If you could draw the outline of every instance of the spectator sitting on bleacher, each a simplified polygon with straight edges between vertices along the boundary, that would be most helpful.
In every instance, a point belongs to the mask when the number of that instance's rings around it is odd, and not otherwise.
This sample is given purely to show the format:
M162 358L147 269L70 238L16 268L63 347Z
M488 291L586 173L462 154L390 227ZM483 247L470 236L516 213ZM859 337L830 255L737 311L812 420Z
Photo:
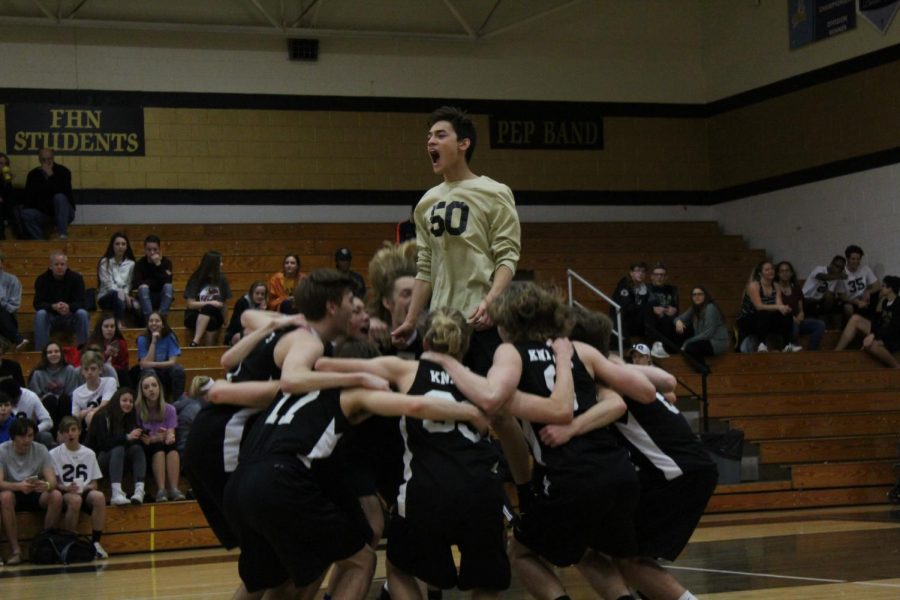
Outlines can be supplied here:
M354 286L353 295L366 301L366 290L365 281L359 273L351 270L352 252L347 248L339 248L335 254L335 268L339 271L350 276L353 281Z
M255 281L251 285L247 294L238 299L233 309L230 321L225 333L225 343L228 345L233 345L239 341L243 336L244 331L241 322L241 317L244 311L250 309L263 310L267 310L267 287L265 282L261 281Z
M173 405L166 403L160 379L153 373L144 373L140 379L136 407L138 422L144 432L141 439L157 488L155 501L159 502L184 500L185 496L178 488L180 472L180 458L176 448L177 413Z
M214 382L207 376L195 376L192 381L189 391L172 404L176 409L178 424L175 436L176 440L176 449L183 460L184 451L189 433L195 417L203 407L207 405L207 395Z
M55 162L53 149L44 147L39 150L38 155L40 166L33 169L27 175L25 190L25 203L21 212L23 226L30 239L44 239L44 227L50 223L55 223L59 239L63 240L67 239L67 229L75 216L75 208L70 169Z
M797 351L803 349L790 343L793 328L790 307L784 304L775 282L775 270L772 261L763 261L755 267L745 288L737 324L741 340L741 351L746 352L752 351L754 345L757 352L766 352L771 348L780 348L785 344L783 351Z
M150 371L156 373L165 384L173 397L180 397L184 390L185 384L185 370L177 361L181 353L177 338L168 325L164 316L157 312L152 312L149 316L145 333L137 338L138 367L132 377L135 381L144 373Z
M77 533L78 518L83 509L91 518L91 538L97 558L103 559L109 556L100 544L106 518L106 500L103 492L98 489L97 481L103 476L94 451L80 443L81 431L79 420L72 416L67 416L60 423L59 431L63 439L61 444L50 451L64 506L63 529Z
M652 366L653 362L650 349L646 344L640 343L633 346L631 349L629 357L632 364L647 366Z
M273 274L268 281L267 291L268 295L267 304L269 310L294 315L293 296L296 286L303 277L300 271L300 256L295 254L289 254L284 257L282 271Z
M9 430L15 418L12 408L12 400L4 393L0 392L0 444L9 440Z
M96 452L102 470L108 477L111 483L111 496L110 501L111 505L141 504L145 494L146 458L143 445L141 441L142 431L138 423L134 399L134 393L130 388L120 387L107 404L100 408L94 416L88 434L86 444ZM130 466L134 482L134 492L129 500L121 487L126 464Z
M49 342L42 352L41 359L31 373L28 388L37 395L54 422L58 423L62 417L71 413L71 393L83 382L79 368L73 366L67 363L61 346L56 342Z
M804 313L811 317L821 317L830 321L832 316L842 314L841 304L846 300L846 281L848 277L845 271L846 259L843 255L835 255L827 266L817 266L810 273L805 281L802 289Z
M16 511L34 511L45 509L44 528L50 528L55 525L60 515L62 506L62 495L58 489L52 460L48 450L44 445L35 442L36 425L30 418L21 417L15 419L10 429L10 440L0 445L0 516L10 548L10 554L6 560L6 564L11 566L20 564L22 560L18 538L18 529Z
M4 358L4 354L10 350L9 343L5 338L0 338L0 380L10 378L16 381L21 387L25 387L25 382L21 366L18 362L8 358Z
M101 377L101 370L104 364L103 356L97 352L90 351L83 354L81 363L81 367L84 384L75 389L72 393L72 415L79 419L79 423L84 422L86 430L89 426L94 415L98 408L107 403L118 387L118 382L113 378ZM58 430L58 433L64 434L64 431Z
M657 261L651 272L651 284L648 289L648 306L645 313L644 331L648 341L652 342L651 355L656 358L666 358L670 355L666 351L675 352L677 348L673 346L675 335L675 325L674 320L678 313L679 300L677 287L667 284L667 269L665 264Z
M792 335L790 341L794 346L799 345L799 335L809 335L809 350L817 350L826 329L825 322L819 319L806 317L804 309L804 297L802 289L798 282L793 265L788 261L780 261L776 267L777 277L777 286L783 302L791 308L792 324Z
M644 336L644 312L648 305L648 290L644 281L647 267L644 262L631 264L628 274L619 281L613 295L613 300L621 306L622 328L621 334L624 343L628 342L630 338ZM610 318L616 323L616 310L611 306L610 311Z
M845 256L847 260L845 271L847 278L845 283L847 290L848 298L844 306L844 314L848 320L854 313L860 313L864 316L869 316L866 312L868 308L871 294L880 288L881 284L869 266L861 264L861 260L864 255L862 248L857 245L850 245L845 250Z
M22 293L21 284L18 278L4 269L5 254L0 250L0 336L9 340L21 350L29 341L20 335L16 316L21 304Z
M682 351L695 359L702 365L706 364L704 358L711 356L717 356L723 354L731 344L730 336L720 309L704 286L695 286L691 293L691 307L686 311L677 317L675 324L677 335L683 338Z
M98 262L97 272L98 280L97 305L104 309L112 310L119 328L124 327L123 319L126 310L132 311L136 314L140 314L140 304L131 297L132 281L135 264L135 257L127 237L124 233L116 232L112 236L104 255Z
M48 448L56 446L53 434L54 422L51 416L40 400L31 390L20 387L16 382L10 379L0 381L0 392L4 393L12 399L13 413L16 417L29 419L36 424L35 439Z
M124 385L129 382L129 356L127 344L115 318L110 313L104 313L99 318L86 346L95 346L101 349L105 361L105 365L110 366L115 370L117 381Z
M12 182L14 175L10 168L10 160L7 154L0 152L0 240L6 240L5 229L7 224L11 227L17 238L22 238L22 232L16 220L16 211L21 209L17 207L17 191L13 186Z
M173 283L173 268L171 260L161 254L159 237L152 234L146 237L144 241L144 256L136 261L132 279L132 287L137 290L142 315L145 323L150 314L156 310L165 317L168 313L174 298Z
M892 354L900 349L900 302L897 302L897 296L900 291L900 277L887 276L880 291L871 297L870 304L866 312L871 318L864 317L860 314L854 314L848 321L835 350L845 350L859 332L864 335L862 349L887 366L900 369L900 364Z
M226 277L222 272L223 261L221 254L215 251L208 251L202 258L200 263L189 279L184 294L187 306L184 317L184 326L195 331L190 347L215 344L217 333L225 323L226 303L232 294Z
M49 340L50 331L58 329L74 331L77 344L82 346L88 338L89 320L85 307L85 289L83 277L78 273L69 269L67 256L59 251L51 255L49 269L37 278L34 285L35 291L33 305L36 311L34 321L35 348L42 351Z

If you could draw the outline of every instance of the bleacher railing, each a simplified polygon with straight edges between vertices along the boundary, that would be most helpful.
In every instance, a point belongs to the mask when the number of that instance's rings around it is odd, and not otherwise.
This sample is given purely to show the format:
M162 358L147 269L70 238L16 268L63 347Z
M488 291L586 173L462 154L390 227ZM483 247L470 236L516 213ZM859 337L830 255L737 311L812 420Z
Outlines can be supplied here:
M568 302L570 306L577 306L585 308L583 304L575 300L573 292L573 281L576 280L582 284L594 294L598 296L615 309L616 316L615 321L615 327L612 333L618 338L618 344L619 354L624 360L624 339L621 333L622 327L621 306L579 274L571 269L567 269Z

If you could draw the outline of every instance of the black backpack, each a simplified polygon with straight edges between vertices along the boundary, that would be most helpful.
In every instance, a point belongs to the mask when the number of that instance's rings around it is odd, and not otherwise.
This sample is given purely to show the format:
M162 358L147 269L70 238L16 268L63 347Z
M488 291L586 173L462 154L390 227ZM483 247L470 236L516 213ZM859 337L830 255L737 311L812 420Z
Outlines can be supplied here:
M92 542L88 537L71 532L55 529L47 529L35 536L30 545L30 561L35 564L67 564L93 561L96 555L96 551Z

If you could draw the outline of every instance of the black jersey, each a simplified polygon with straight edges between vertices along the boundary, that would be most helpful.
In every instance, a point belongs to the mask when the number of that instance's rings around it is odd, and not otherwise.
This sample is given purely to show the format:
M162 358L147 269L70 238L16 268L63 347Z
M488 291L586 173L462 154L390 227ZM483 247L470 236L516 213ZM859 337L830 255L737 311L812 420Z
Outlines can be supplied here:
M643 476L661 476L670 481L688 472L693 472L713 468L713 463L704 449L677 408L667 401L661 394L657 393L655 401L646 405L625 397L628 411L619 422L615 423L617 433L628 449L632 460Z
M609 427L600 428L572 438L569 442L557 447L546 446L540 439L539 431L546 424L525 422L524 427L526 439L531 447L535 463L535 478L540 478L544 471L552 473L569 473L591 471L609 467L609 459L619 451L616 439ZM542 343L528 342L515 344L522 361L522 373L518 386L521 391L544 397L551 395L556 376L556 364L553 349ZM575 352L572 357L573 380L575 391L574 416L580 415L596 404L596 384Z
M257 344L238 365L226 375L229 382L266 381L273 379L280 379L281 369L276 365L274 357L275 347L283 336L295 330L297 327L289 327L272 332Z
M246 433L240 456L241 461L258 459L270 455L290 455L301 461L308 469L312 468L313 462L330 456L344 432L348 430L350 425L340 406L340 387L321 390L316 390L300 395L284 394L265 411L259 417L250 430Z
M499 458L491 444L466 422L423 420L405 416L400 418L400 432L404 443L403 464L403 482L400 486L397 502L398 514L402 517L415 517L431 511L445 499L452 499L474 483L491 477ZM414 381L408 393L412 395L422 395L460 402L467 401L441 366L430 361L420 360Z

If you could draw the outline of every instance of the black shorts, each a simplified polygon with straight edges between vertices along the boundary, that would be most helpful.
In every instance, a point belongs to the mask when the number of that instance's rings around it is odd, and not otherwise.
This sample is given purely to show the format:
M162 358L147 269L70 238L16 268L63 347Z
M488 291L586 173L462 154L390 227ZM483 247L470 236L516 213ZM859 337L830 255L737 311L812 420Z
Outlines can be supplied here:
M900 340L894 339L883 339L881 340L889 352L894 353L900 351Z
M15 508L16 512L25 511L38 511L43 510L39 502L41 496L43 492L39 492L25 493L18 491L14 492L15 500Z
M162 442L155 442L144 446L146 456L148 463L152 458L152 456L158 452L163 452L167 454L171 452L177 452L176 444L166 444Z
M189 329L195 329L198 318L201 314L208 316L210 320L207 326L207 331L217 331L224 325L224 316L222 310L209 306L205 306L200 311L192 310L185 311L184 322L185 327Z
M89 515L92 514L93 508L89 501L88 497L91 492L96 491L100 493L98 490L86 489L80 493L82 500L79 511ZM63 492L63 496L65 499L66 492ZM63 504L65 510L65 501Z
M687 473L671 481L660 479L652 481L642 480L639 503L635 515L635 523L638 545L641 556L664 559L674 561L687 544L696 527L717 484L718 475L715 468Z
M508 588L510 583L510 567L506 551L506 537L503 516L503 497L498 481L491 479L477 484L457 502L452 503L453 511L431 511L427 506L419 518L404 518L395 513L391 517L386 557L393 565L435 587L449 589L457 587L461 590L479 589L500 591ZM460 551L460 566L457 574L451 548L455 544Z
M315 582L333 562L348 558L366 546L368 529L359 520L361 513L351 516L326 497L303 465L294 457L270 456L259 461L243 462L231 476L225 489L225 514L231 527L240 538L242 551L239 561L239 575L250 593L280 585L290 578L298 588Z
M635 557L638 552L633 518L639 495L639 484L636 477L627 477L614 481L603 481L591 476L553 480L551 495L537 494L530 507L513 530L516 540L556 566L563 567L578 563L589 548L617 558Z
M214 444L204 443L204 437L200 435L188 436L185 452L185 472L190 482L192 491L212 531L225 548L230 549L240 546L239 539L231 529L225 516L223 502L225 488L230 474L225 471L221 447Z

